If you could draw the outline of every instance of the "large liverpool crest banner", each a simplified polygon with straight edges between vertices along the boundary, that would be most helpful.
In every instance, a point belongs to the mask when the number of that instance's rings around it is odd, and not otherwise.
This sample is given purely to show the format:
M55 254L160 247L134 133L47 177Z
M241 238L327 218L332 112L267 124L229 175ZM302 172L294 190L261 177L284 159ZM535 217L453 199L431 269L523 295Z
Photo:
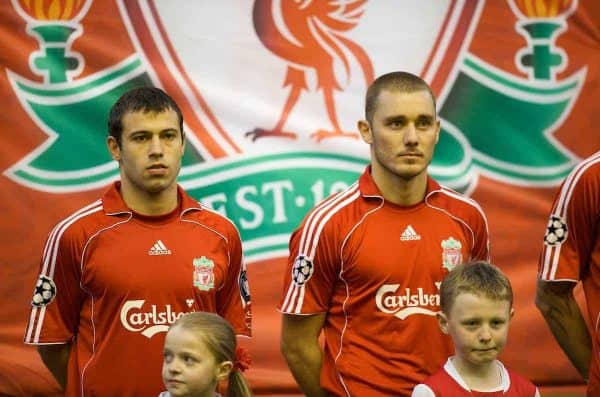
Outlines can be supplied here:
M402 69L422 76L435 90L442 129L430 172L442 184L474 197L489 217L492 260L508 273L515 287L515 316L508 345L502 357L506 364L539 384L577 384L580 380L554 341L533 303L537 262L552 198L560 182L581 159L600 149L600 4L595 0L239 0L210 1L168 0L4 0L0 5L0 91L2 95L0 158L1 238L0 395L52 395L60 390L32 347L21 344L45 238L56 222L98 197L119 174L105 146L109 106L127 89L148 85L164 88L182 108L188 142L179 183L196 198L234 221L241 233L253 300L254 337L246 343L255 362L247 375L256 394L292 394L298 392L278 348L280 315L277 311L289 235L313 205L352 184L368 163L368 146L360 140L355 122L363 116L365 87L379 74Z

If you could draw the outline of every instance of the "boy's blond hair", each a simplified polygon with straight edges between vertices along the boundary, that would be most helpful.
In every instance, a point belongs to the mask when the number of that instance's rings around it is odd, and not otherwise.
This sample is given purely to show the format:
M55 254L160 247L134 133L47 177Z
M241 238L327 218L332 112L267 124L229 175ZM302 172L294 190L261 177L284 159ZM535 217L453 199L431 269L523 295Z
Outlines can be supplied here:
M511 308L513 301L513 294L510 282L498 267L487 262L480 261L470 263L456 266L446 277L443 281L440 288L440 304L443 313L449 314L453 306L457 296L461 293L469 293L480 296L499 301L508 301Z

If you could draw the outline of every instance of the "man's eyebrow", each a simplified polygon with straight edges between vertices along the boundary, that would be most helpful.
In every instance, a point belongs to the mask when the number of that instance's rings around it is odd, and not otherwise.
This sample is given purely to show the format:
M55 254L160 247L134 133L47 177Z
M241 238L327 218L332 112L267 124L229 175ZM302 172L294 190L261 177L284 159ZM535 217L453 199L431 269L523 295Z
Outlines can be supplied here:
M139 129L141 130L134 130L129 132L129 135L140 134L146 134L150 133L150 131L143 129Z
M393 116L386 117L385 120L386 121L406 120L407 117L404 115L391 115Z
M137 130L131 131L128 133L131 135L140 133L147 134L151 134L152 132L148 130L144 129L139 129L141 130ZM179 129L175 128L166 128L157 132L160 132L158 133L169 132L179 132Z

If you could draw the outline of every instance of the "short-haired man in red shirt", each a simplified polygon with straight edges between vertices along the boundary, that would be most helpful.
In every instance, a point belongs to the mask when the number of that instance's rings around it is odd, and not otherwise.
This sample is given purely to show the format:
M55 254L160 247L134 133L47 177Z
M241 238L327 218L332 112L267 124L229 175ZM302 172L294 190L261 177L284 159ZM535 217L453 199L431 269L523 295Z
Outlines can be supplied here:
M587 396L591 397L600 396L600 150L581 162L566 178L557 194L550 214L544 239L543 251L540 255L536 303L561 348L584 379L588 382ZM592 332L587 326L573 294L573 288L581 281L586 299L589 318L592 323Z
M239 335L250 335L250 298L247 286L239 233L230 221L189 197L176 183L185 147L182 115L178 105L159 88L142 87L129 91L119 98L110 111L107 143L110 154L119 165L120 177L99 200L81 209L57 224L48 236L32 301L32 307L25 335L25 343L37 345L43 361L69 396L157 396L163 389L161 378L162 354L165 334L170 324L187 312L200 311L216 312L229 321Z
M413 387L438 369L452 352L452 342L438 330L435 315L439 308L439 285L450 269L465 261L489 259L487 222L482 211L474 201L439 185L427 173L440 132L434 97L428 85L417 76L402 71L379 76L369 88L366 95L366 119L358 122L358 128L364 141L370 145L371 163L357 182L344 191L330 197L311 210L290 240L289 270L286 274L280 308L283 314L281 348L291 370L302 391L309 396L410 396ZM320 347L318 338L323 331L325 348Z

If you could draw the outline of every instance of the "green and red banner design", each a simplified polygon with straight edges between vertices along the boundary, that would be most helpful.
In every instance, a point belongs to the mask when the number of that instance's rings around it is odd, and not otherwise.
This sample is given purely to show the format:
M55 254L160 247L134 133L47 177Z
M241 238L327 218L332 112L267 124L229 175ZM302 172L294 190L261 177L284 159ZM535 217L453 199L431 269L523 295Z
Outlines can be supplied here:
M489 216L493 260L507 272L515 285L517 314L503 360L539 384L577 384L577 376L555 344L533 304L536 264L551 198L558 185L578 161L599 149L600 45L600 6L593 0L468 0L342 1L257 0L210 2L151 0L12 0L0 4L0 25L3 45L0 84L5 103L0 119L2 130L0 188L5 219L3 223L3 296L11 297L3 307L0 370L0 393L50 394L58 389L32 349L20 343L45 235L59 219L97 197L118 174L117 164L111 160L105 145L107 112L116 98L130 88L148 84L162 87L174 97L183 110L188 144L179 181L192 195L236 222L242 236L254 303L254 337L250 343L256 361L248 377L258 394L294 393L294 383L273 342L278 337L279 315L275 312L289 236L313 204L351 184L368 164L368 147L357 138L356 121L363 116L363 92L376 75L400 69L420 74L435 90L443 130L429 172L443 184L476 198Z

